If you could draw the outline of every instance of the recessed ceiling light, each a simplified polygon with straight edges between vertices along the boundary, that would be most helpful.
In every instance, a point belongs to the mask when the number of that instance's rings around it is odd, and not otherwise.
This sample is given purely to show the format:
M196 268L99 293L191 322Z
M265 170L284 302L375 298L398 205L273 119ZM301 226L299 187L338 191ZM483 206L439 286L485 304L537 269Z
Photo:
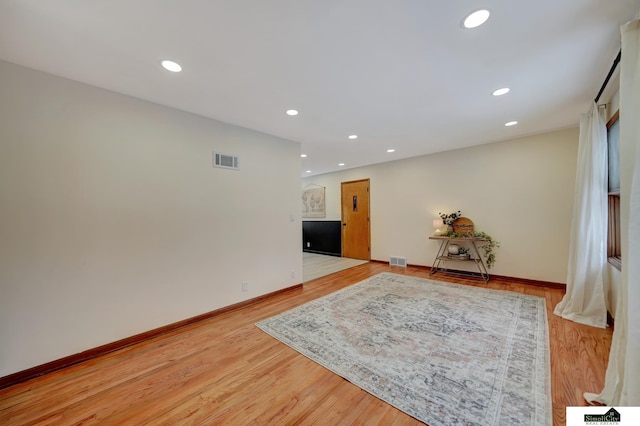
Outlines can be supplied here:
M307 154L301 154L301 158L306 158L307 156Z
M511 90L508 88L501 88L496 90L492 93L493 95L494 96L501 96L509 92Z
M338 163L338 166L343 166L346 164L344 163Z
M295 116L299 114L300 113L296 110L294 109L290 109L286 111L286 114L290 116Z
M485 23L488 19L490 15L489 11L484 9L473 12L466 17L463 22L463 26L466 28L475 28Z
M519 123L517 122L519 121L510 121L506 123L505 122L505 126L510 127L508 126L513 126Z
M395 149L389 149L388 148L387 153L391 153L395 152Z
M179 64L173 61L167 60L163 60L161 63L164 68L169 71L174 72L179 72L183 69L182 68Z
M350 135L349 134L348 139L354 140L358 138L358 136L354 134Z
M312 171L311 170L307 170L306 173L311 173Z

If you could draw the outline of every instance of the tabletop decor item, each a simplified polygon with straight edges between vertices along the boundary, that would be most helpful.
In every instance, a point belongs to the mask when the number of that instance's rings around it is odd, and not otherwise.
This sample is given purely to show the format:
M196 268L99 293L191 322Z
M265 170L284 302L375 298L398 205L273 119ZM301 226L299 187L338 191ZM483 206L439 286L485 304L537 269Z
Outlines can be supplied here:
M444 223L442 219L434 219L432 223L435 230L434 235L438 236L442 235L445 231L444 230Z
M453 259L470 259L470 255L469 250L467 247L459 246L457 250L457 253L452 253L450 249L449 251L448 256L449 257Z
M460 247L459 246L454 244L450 244L447 249L448 249L448 254L452 255L456 255L459 254Z
M454 221L452 225L452 231L457 234L462 235L468 235L472 236L474 232L474 225L472 221L468 218L464 217L460 217Z

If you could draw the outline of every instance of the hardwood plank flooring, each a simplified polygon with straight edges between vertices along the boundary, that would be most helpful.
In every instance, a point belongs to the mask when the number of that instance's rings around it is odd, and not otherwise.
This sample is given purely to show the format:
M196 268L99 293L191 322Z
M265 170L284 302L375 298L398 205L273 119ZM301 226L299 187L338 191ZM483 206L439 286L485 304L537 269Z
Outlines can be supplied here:
M5 425L214 425L279 425L284 424L317 425L416 425L421 423L332 373L259 330L254 323L384 271L430 278L425 268L399 268L380 263L368 263L305 283L303 289L273 297L256 305L230 312L104 356L0 390L0 424ZM565 406L584 405L583 392L599 392L603 385L611 338L611 329L597 329L567 321L552 314L553 309L562 297L564 291L493 279L486 285L475 281L438 275L443 280L540 296L546 298L550 337L553 413L554 425L565 425Z

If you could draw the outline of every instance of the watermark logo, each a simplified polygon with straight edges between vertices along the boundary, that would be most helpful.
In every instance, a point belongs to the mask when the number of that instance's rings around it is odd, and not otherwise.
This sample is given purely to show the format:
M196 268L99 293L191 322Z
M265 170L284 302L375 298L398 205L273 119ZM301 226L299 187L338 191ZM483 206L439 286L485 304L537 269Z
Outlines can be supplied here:
M616 426L636 426L640 425L640 407L625 407L587 406L579 407L566 407L566 426L599 426L603 425Z
M604 414L584 414L584 421L586 425L595 424L599 425L602 424L616 424L621 422L621 416L619 412L614 408L612 408Z

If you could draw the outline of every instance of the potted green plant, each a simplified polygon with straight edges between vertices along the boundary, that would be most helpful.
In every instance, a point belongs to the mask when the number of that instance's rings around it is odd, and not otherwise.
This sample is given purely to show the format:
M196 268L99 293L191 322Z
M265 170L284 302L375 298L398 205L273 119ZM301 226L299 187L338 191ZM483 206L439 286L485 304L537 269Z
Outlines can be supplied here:
M458 251L458 255L460 258L467 259L471 256L469 254L469 250L467 247L461 246Z

